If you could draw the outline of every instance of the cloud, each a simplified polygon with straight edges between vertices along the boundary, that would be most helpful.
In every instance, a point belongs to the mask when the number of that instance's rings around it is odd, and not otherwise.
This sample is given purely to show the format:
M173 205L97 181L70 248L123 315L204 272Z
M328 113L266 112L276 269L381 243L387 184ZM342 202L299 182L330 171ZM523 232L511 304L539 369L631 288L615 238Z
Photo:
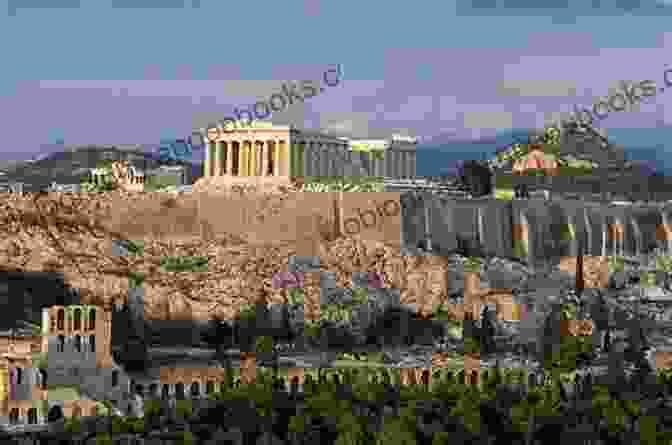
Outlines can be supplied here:
M474 130L485 129L493 129L512 128L512 118L511 113L507 112L487 111L483 111L479 112L463 112L463 128L470 128Z
M497 94L504 96L533 97L559 97L576 96L576 86L574 82L562 80L501 80L497 86Z
M672 1L650 0L546 0L542 1L534 0L456 0L456 16L519 16L523 15L532 16L550 16L558 22L572 23L576 17L595 16L611 17L626 14L645 16L654 16L667 15L672 12Z

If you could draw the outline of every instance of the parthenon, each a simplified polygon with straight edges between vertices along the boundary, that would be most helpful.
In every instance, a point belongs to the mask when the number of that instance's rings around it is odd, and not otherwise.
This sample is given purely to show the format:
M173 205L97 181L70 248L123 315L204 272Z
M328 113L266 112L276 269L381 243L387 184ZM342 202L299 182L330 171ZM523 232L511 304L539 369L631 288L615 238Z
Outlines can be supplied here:
M274 125L268 122L253 121L249 126L225 132L212 126L199 131L206 144L206 150L203 177L223 176L238 177L284 178L306 176L380 176L400 178L411 178L415 176L416 154L416 141L400 140L394 137L389 140L365 141L357 141L316 132L297 129L291 126ZM368 145L379 145L384 154L382 158L371 157L368 153L354 151L352 147L363 144Z
M323 134L298 130L289 126L280 126L267 123L256 122L248 128L237 129L233 132L223 132L209 127L206 140L207 148L204 165L204 177L216 176L265 177L313 176L343 176L344 172L343 168L349 156L348 144L347 140ZM205 130L201 133L205 136Z

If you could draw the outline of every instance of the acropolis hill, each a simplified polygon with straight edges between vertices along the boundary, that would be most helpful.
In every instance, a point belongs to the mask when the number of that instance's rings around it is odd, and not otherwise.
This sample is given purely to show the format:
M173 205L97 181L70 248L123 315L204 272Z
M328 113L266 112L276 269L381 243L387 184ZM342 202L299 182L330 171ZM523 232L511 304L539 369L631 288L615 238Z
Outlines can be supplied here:
M285 297L282 290L272 289L271 280L274 274L285 269L290 255L319 255L322 269L336 272L339 286L348 286L353 272L375 270L383 273L386 286L401 289L401 300L430 310L441 294L445 295L445 278L437 289L433 282L443 274L430 273L446 261L438 257L417 258L401 256L399 248L399 221L392 217L385 220L381 231L372 230L368 241L366 232L351 238L334 238L330 203L323 194L274 193L255 198L212 196L201 196L199 205L198 193L173 197L158 193L131 193L118 191L95 194L4 195L0 200L0 262L6 270L62 272L68 286L79 289L82 304L108 304L125 302L129 285L128 272L145 273L145 319L209 319L216 314L230 320L241 304L262 301L282 303ZM210 258L207 272L174 273L163 270L160 266L162 256L201 255ZM127 239L144 242L143 256L117 257L112 254L112 239ZM316 317L319 309L319 276L307 280L306 317ZM397 193L372 194L360 193L345 206L363 207L368 200L399 199ZM428 273L424 289L414 289L420 282L408 278Z

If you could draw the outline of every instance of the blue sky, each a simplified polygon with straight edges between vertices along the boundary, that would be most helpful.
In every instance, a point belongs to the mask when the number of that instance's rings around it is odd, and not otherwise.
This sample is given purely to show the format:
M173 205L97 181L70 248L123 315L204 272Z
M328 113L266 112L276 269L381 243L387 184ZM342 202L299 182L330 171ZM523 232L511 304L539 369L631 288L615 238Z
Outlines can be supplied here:
M499 0L388 2L373 0L250 2L150 0L7 0L7 10L0 12L0 46L4 59L0 79L0 109L6 141L0 151L3 158L26 158L41 150L42 145L62 140L67 144L156 144L162 138L187 136L192 129L231 115L233 107L266 100L289 80L320 79L324 70L341 63L344 76L340 84L271 116L272 121L359 137L380 137L401 131L427 140L464 141L481 138L504 129L542 126L549 118L571 111L574 104L591 105L596 98L610 95L620 80L653 80L662 87L664 69L672 67L672 2L650 1ZM610 113L599 125L608 129L667 129L672 121L665 112L672 94L662 92L627 111ZM643 144L658 147L660 140ZM669 131L659 131L668 141Z

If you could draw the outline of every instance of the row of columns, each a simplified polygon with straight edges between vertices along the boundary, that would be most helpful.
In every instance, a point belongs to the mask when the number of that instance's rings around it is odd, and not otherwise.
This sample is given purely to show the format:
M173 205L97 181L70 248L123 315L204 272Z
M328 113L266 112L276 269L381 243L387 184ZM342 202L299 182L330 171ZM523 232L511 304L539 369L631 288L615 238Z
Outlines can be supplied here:
M299 151L304 153L303 160L303 170L305 176L321 176L326 177L345 176L345 165L351 162L351 153L345 146L337 144L310 142L298 143Z
M306 141L290 145L285 140L259 141L239 140L241 141L222 141L208 143L205 164L205 176L257 176L266 177L289 176L343 176L345 172L345 164L351 161L350 152L344 145Z
M352 163L352 153L344 144L303 141L291 145L285 140L242 140L222 141L208 143L205 164L205 176L257 176L264 177L287 176L345 176L345 165ZM385 176L397 178L411 178L416 176L416 152L412 150L399 150L391 149L386 151L383 160L372 159L369 174L376 176Z
M401 150L389 149L385 151L385 158L383 162L385 163L385 172L381 174L374 173L374 175L386 176L394 178L414 178L416 175L416 150Z
M131 392L147 399L165 399L174 400L177 396L177 387L180 383L174 384L162 384L156 383L148 385L136 385L131 382ZM201 398L205 398L211 393L219 393L226 387L224 382L212 381L208 383L213 386L209 388L207 383L193 382L190 384L183 384L182 390L180 396L186 399ZM285 379L285 388L288 393L291 389L291 383ZM299 383L299 390L302 391L303 385ZM195 390L194 384L197 384L197 394Z
M221 141L208 143L205 161L205 176L260 176L264 177L277 176L288 176L290 168L290 156L287 143L281 140L267 141L251 141L241 140L239 141Z

